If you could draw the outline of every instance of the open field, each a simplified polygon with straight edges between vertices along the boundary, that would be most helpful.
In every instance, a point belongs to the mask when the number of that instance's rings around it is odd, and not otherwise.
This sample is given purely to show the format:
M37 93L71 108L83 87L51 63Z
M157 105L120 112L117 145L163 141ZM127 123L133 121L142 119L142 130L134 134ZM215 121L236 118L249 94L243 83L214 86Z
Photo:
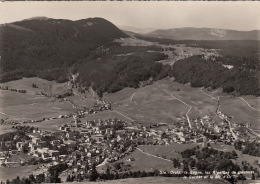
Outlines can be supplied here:
M125 88L123 89L122 90L115 93L106 93L105 95L105 99L110 102L117 103L115 104L122 102L122 101L126 101L130 99L131 95L135 94L133 93L136 92L136 89L132 88Z
M244 101L239 98L226 98L221 97L220 102L220 110L231 116L232 116L232 118L231 122L245 123L250 122L252 126L251 128L254 129L260 129L259 125L260 123L260 112L253 109L248 106Z
M50 94L50 92L53 94L63 94L67 89L67 83L58 83L54 81L49 81L35 77L31 77L33 78L25 78L18 80L8 82L4 83L1 83L0 86L8 86L11 90L11 88L16 89L22 89L27 91L27 93L31 94L35 94L36 92L40 92L42 91L43 93ZM39 88L34 88L33 89L32 84L37 84L35 85Z
M9 167L2 168L4 167L0 167L0 181L4 181L4 183L7 179L11 180L9 179L15 179L18 174L20 178L27 177L32 173L33 173L34 170L40 166L38 165L34 165L32 166L28 166L14 167L16 168L12 167L8 168ZM13 173L17 173L16 175Z
M19 106L12 106L1 108L0 111L11 116L8 118L13 120L18 119L22 119L39 120L48 117L57 117L60 115L64 115L72 113L74 109L73 110L67 102L60 102L62 103L57 102L54 102L50 103L43 103L31 105L23 106L17 105Z
M68 118L64 119L60 119L46 120L42 122L36 123L24 124L20 126L26 126L37 127L41 130L45 131L54 132L59 131L59 127L63 124L69 123L69 122L73 120L73 118ZM11 129L13 125L9 124L5 125L2 125L0 130L0 134L13 131L13 129Z
M102 119L100 120L104 119L102 120L107 119L113 119L115 118L123 120L127 122L131 121L130 120L119 114L112 110L107 110L105 111L99 111L98 113L94 114L88 114L83 118L81 118L81 122L82 120L83 122L89 120L97 120Z
M76 106L77 107L85 107L83 106L88 107L93 107L95 102L96 101L91 100L87 100L79 96L74 95L74 96L67 97L67 99L73 102Z
M56 117L62 114L63 115L68 114L75 111L72 107L68 102L58 100L54 100L50 98L45 97L36 95L24 94L19 93L10 91L0 91L1 106L0 109L0 118L6 119L7 118L11 120L23 119L24 120L37 120L41 119L45 117Z
M86 91L84 92L86 93L80 93L77 89L73 88L72 87L73 95L73 96L66 97L68 98L66 99L73 101L74 104L78 107L93 107L95 103L99 98L95 92L90 88Z
M11 88L16 89L22 89L27 91L25 94L23 93L14 92L9 90L0 90L0 118L12 120L37 120L48 117L56 117L62 114L63 115L68 114L75 111L72 107L72 105L68 102L53 98L49 98L44 96L36 95L36 93L41 91L46 92L48 87L44 87L47 86L52 85L53 94L65 93L64 92L67 88L65 83L61 84L51 81L47 81L42 79L36 78L22 78L24 79L9 82L0 84L3 86L8 86L10 90ZM39 88L33 88L31 84L36 84Z
M58 131L59 127L63 124L68 123L71 121L73 121L73 118L67 118L65 119L61 119L47 120L40 123L36 123L28 125L31 126L37 127L41 130L47 131L54 132Z
M252 107L258 109L260 112L260 98L259 97L257 98L253 96L246 96L244 97L243 97Z
M137 149L133 152L133 153L123 158L116 162L124 162L132 166L132 171L154 171L155 169L160 170L171 170L175 171L176 170L173 166L173 165L172 161L170 161L162 159L152 156L146 154ZM130 158L135 158L135 160L133 161L126 161Z
M181 160L182 160L182 157L180 153L177 152L181 152L187 149L190 149L197 146L199 144L194 143L184 144L179 144L175 143L171 145L142 145L138 147L145 152L153 155L166 156L167 159L170 159L177 158Z
M211 147L217 150L218 150L226 152L229 152L236 149L234 147L233 145L228 145L221 143L215 143L217 144L214 143L209 144L211 145Z
M172 122L177 121L187 113L190 107L192 107L191 111L188 114L190 118L203 117L206 115L214 115L217 108L218 101L217 100L218 96L221 96L220 101L220 110L230 116L235 117L231 121L231 123L239 122L240 123L244 123L251 122L253 128L258 129L260 121L259 112L254 110L239 98L230 97L229 95L221 93L219 90L209 91L202 88L193 88L186 84L181 84L174 82L169 78L154 82L155 83L141 88L135 89L128 88L113 94L105 94L104 99L110 100L114 109L122 113L132 119L147 124L162 122L171 125ZM249 103L259 100L258 98L250 96L245 96L244 99L248 100ZM251 106L257 106L256 101ZM119 98L115 97L119 94Z
M170 80L166 87L164 82L167 80L163 80L154 83L153 85L150 85L143 88L137 89L135 95L132 99L132 101L127 101L118 107L123 112L127 114L132 114L133 118L140 120L141 117L143 122L161 122L172 123L173 121L177 121L185 115L189 109L189 101L182 100L185 102L184 103L180 101L176 98L170 95L172 94L177 95L184 93L176 90L179 89L178 83L171 92L169 87L174 87L168 84L173 84ZM184 95L180 97L184 100ZM174 93L172 92L175 89ZM186 103L187 105L183 104ZM194 92L193 95L194 97Z
M21 152L21 153L16 154L18 155L14 155L9 159L7 160L10 162L19 162L20 164L20 161L27 161L31 159L32 157L32 156L25 154Z

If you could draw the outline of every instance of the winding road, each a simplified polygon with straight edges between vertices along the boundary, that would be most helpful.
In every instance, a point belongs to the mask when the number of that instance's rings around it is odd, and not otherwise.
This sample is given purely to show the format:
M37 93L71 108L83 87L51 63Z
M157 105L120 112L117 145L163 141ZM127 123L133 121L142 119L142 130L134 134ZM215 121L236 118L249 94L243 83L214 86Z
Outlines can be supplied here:
M260 111L260 110L253 107L243 98L241 97L237 97L239 98L243 101L252 109L258 111Z
M129 101L133 101L133 98L136 93L135 91L131 96L126 99L115 102L112 104L116 104Z
M112 110L115 112L119 114L124 117L133 122L134 120L127 116L121 113L116 110Z

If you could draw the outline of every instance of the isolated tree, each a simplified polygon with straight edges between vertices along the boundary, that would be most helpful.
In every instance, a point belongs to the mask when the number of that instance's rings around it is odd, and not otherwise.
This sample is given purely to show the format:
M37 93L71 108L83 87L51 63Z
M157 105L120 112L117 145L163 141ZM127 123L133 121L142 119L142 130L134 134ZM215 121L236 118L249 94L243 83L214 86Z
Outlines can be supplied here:
M96 169L96 165L94 164L92 164L91 169L89 180L92 181L96 181L96 180L98 177L98 173Z

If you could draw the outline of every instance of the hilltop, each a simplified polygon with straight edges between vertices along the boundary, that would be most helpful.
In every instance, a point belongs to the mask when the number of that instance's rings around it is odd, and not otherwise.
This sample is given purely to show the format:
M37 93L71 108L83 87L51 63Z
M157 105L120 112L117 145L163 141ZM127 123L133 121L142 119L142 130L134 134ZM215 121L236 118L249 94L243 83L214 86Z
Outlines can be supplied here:
M96 48L104 44L113 41L115 38L128 37L114 25L105 19L99 18L91 18L74 21L60 19L40 18L34 18L2 25L0 32L1 36L0 40L1 44L0 51L2 56L0 61L1 69L1 73L12 72L16 74L22 71L26 71L27 75L32 75L40 72L34 70L43 70L44 72L51 73L44 70L48 70L55 71L56 68L61 73L65 68L70 66L80 59L85 58ZM7 79L1 79L4 80L9 80L7 76ZM31 69L31 73L27 71Z

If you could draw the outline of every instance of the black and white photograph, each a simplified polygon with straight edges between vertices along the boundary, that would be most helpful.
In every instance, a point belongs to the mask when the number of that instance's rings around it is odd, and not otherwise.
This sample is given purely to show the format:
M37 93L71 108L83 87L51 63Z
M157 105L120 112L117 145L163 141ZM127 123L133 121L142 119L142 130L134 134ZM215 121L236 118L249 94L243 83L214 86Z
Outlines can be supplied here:
M260 183L260 18L260 3L256 1L7 1L0 4L0 184L79 183L100 184L246 184Z

